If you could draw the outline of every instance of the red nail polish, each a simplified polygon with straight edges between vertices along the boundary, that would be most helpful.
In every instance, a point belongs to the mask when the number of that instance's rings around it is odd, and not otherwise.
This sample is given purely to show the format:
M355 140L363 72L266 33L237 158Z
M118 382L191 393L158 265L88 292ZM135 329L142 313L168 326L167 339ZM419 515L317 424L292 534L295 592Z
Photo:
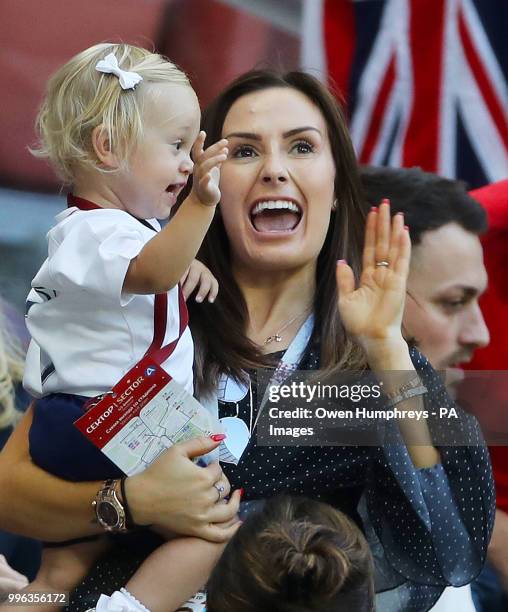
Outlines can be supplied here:
M404 228L407 232L409 230L409 226L407 225L405 225Z
M240 500L243 497L244 493L244 488L240 488L239 490Z
M370 212L378 212L378 207L376 206L372 206L370 210L372 211Z
M214 441L217 442L224 440L227 437L226 434L222 433L218 433L220 434L214 434L209 437Z
M387 198L383 198L381 204L385 204L388 205L390 204L390 200Z

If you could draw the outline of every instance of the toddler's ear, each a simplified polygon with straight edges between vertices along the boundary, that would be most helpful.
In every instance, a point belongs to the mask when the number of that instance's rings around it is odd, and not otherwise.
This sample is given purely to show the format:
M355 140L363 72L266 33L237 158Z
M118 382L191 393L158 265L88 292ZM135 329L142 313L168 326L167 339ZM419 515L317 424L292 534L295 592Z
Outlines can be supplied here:
M108 133L103 123L95 128L92 133L92 145L99 161L100 161L102 165L109 169L117 169L119 166L119 162L117 157L111 149Z

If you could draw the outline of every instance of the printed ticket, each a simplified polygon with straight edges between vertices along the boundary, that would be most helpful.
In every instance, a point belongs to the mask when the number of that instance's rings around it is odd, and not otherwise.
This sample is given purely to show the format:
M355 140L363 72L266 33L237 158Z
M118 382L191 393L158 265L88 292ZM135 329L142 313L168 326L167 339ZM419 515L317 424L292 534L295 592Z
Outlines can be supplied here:
M208 436L221 430L219 421L166 372L149 358L145 357L121 379L119 383L73 424L128 476L141 472L165 450L174 444L200 436Z

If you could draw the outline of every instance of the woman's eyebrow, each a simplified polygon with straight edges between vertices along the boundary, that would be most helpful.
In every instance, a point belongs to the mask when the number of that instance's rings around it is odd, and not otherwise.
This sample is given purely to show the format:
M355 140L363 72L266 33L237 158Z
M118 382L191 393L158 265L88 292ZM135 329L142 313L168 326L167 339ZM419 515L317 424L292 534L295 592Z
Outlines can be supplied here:
M314 131L321 135L321 131L317 128L312 126L303 126L305 127L300 127L292 129L284 133L283 132L283 137L286 138L290 137L302 132L309 131Z
M248 132L233 132L223 137L227 139L234 138L240 138L259 141L261 140L261 136L257 134Z
M223 137L227 139L234 138L239 138L252 140L257 141L261 141L262 137L258 134L249 132L233 132ZM317 128L310 126L305 126L301 127L297 127L287 131L282 134L283 138L287 138L306 131L314 131L321 135L321 131Z

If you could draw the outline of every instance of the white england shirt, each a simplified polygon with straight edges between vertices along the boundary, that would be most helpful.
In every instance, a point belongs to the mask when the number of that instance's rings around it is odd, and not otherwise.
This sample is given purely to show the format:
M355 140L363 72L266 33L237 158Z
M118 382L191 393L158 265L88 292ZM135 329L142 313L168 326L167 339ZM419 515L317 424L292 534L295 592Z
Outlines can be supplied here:
M56 224L48 233L48 257L33 280L27 303L27 326L32 337L27 354L24 381L26 390L37 398L59 392L93 397L108 390L143 357L153 338L154 296L122 293L122 286L130 262L156 233L122 210L102 209L87 211L71 208L57 215ZM192 394L193 341L188 326L173 353L161 366ZM168 312L165 345L179 337L178 288L168 291ZM155 219L148 222L158 231L161 227Z

